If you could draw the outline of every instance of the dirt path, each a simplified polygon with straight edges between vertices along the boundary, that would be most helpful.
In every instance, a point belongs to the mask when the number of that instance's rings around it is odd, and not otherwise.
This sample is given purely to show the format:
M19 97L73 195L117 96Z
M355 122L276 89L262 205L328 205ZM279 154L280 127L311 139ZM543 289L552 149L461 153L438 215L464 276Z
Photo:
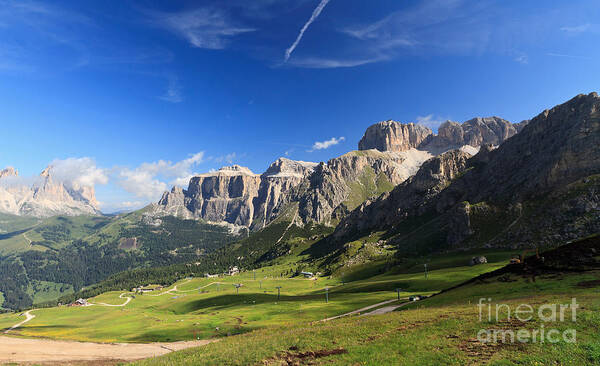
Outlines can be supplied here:
M28 243L28 246L31 247L32 245L32 240L28 238L26 234L28 233L23 233L23 236Z
M14 325L8 329L4 331L4 334L6 334L15 329L18 328L24 324L35 318L35 315L31 314L32 313L30 312L34 310L29 310L23 314L26 316L26 319L17 324Z
M106 344L86 342L62 341L39 339L29 339L0 336L0 364L9 363L60 363L88 361L130 361L153 357L192 347L203 346L216 340L209 340L163 343L135 344Z
M170 289L163 292L159 294L153 295L146 295L144 296L149 296L154 297L161 296L166 294L170 294L174 291L178 291L177 289L177 285L174 285L173 288ZM191 279L188 279L188 280L182 283L182 285L187 283L191 281Z
M392 299L365 307L356 310L343 314L327 318L320 320L324 322L332 320L347 316L358 314L377 307L391 303L397 301L396 299Z
M132 299L131 297L126 297L126 301L122 304L116 304L96 303L90 303L90 305L96 305L112 307L122 307L127 305ZM126 295L126 293L121 293L123 294L120 294L119 298L123 298L123 295Z

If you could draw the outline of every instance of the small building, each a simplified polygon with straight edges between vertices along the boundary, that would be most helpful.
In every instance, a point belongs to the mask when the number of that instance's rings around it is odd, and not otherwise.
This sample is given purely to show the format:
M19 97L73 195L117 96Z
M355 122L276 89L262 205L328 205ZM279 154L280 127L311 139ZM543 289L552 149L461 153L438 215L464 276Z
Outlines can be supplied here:
M311 272L301 272L301 276L302 275L306 278L311 278L315 275Z
M70 306L88 306L90 305L86 299L84 299L80 298L71 304Z
M231 276L238 274L240 271L238 267L236 266L230 268L227 274Z

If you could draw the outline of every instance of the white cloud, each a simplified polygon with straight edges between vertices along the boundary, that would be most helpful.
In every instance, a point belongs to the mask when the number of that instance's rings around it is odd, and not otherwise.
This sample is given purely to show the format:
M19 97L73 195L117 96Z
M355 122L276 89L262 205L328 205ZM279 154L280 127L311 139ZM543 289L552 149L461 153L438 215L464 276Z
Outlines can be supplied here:
M97 184L107 184L109 180L106 170L101 168L97 167L95 161L87 156L82 158L78 158L56 159L50 163L51 169L51 175L53 179L60 181L77 189L81 187L93 187Z
M422 116L417 116L416 119L416 123L420 125L422 125L429 128L433 130L437 129L446 119L441 118L437 118L432 114L428 114L430 115Z
M184 160L174 163L170 161L160 160L155 162L143 163L134 169L122 168L118 170L118 183L122 188L138 197L142 197L152 200L158 199L163 192L167 190L170 186L163 180L168 179L170 184L185 185L193 175L192 168L203 161L204 153L199 152Z
M182 37L188 40L192 46L200 48L211 49L221 49L225 48L232 37L241 34L255 31L255 29L247 27L239 26L232 21L222 10L210 8L200 8L194 10L172 14L157 14L156 17L158 23Z
M291 46L285 51L284 62L287 62L293 52L298 45L307 29L317 18L330 0L321 0L317 7L314 10L311 16L301 29L297 37Z
M314 143L312 147L308 152L313 152L311 151L326 149L330 147L338 144L344 141L346 137L342 137L336 138L337 137L332 137L331 139L324 141L320 142L318 141Z

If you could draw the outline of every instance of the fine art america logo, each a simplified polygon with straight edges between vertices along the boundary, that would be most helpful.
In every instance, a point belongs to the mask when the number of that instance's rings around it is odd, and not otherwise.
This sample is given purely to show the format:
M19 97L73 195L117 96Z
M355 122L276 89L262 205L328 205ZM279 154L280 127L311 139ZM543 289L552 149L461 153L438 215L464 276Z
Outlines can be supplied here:
M556 343L560 342L571 343L576 343L576 329L561 327L559 329L552 326L567 323L575 324L578 306L576 298L572 298L570 303L564 304L544 304L537 307L525 303L511 306L507 304L493 303L491 298L480 298L478 303L479 317L479 322L510 324L517 326L506 329L491 328L487 329L480 329L477 334L478 341L484 343ZM528 324L536 325L532 327L524 327Z

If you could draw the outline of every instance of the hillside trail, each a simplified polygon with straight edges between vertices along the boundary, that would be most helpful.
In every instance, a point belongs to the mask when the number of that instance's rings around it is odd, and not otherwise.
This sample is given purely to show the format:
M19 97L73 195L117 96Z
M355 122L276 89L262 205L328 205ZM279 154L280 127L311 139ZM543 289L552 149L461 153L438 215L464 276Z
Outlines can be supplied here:
M368 315L384 314L392 311L396 309L409 303L407 302L396 305L384 307L368 313L361 314L368 310L369 310L398 301L397 299L392 299L358 309L347 313L326 318L319 321L324 322L344 317L352 315Z
M151 295L143 295L146 296L154 297L161 296L166 294L170 294L175 291L179 291L177 289L177 285L174 285L173 288L170 289L163 292L159 294ZM191 279L188 279L184 282L180 284L183 285L191 281Z
M14 325L3 332L4 334L8 334L11 331L19 327L28 322L34 318L35 318L35 315L31 314L31 311L34 311L32 310L30 310L22 314L26 316L26 319Z
M132 299L132 297L127 296L125 302L121 304L115 304L97 303L90 303L90 305L97 305L111 307L122 307L127 305ZM124 295L128 294L126 293L121 293L118 297L122 299Z

